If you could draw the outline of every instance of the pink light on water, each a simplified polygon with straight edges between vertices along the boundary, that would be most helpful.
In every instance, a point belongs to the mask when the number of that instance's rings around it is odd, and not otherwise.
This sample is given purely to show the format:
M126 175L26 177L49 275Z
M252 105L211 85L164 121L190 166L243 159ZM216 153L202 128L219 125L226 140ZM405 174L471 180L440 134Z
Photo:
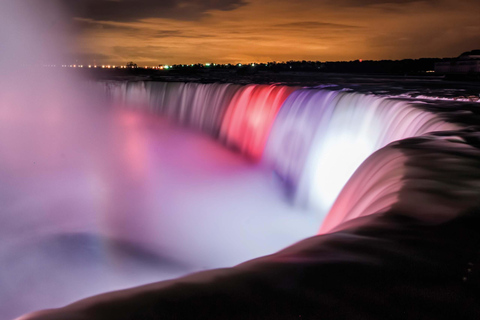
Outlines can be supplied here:
M244 153L256 161L261 158L270 130L278 112L283 103L290 94L298 88L293 87L269 85L248 85L238 91L230 103L221 127L221 137L226 140L227 144L237 147Z

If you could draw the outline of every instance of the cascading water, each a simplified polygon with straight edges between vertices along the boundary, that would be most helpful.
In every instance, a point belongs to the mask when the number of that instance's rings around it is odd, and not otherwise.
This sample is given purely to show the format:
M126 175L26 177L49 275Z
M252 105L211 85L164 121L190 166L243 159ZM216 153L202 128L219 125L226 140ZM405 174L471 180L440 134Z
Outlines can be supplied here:
M272 169L281 180L288 195L296 204L309 208L314 208L324 217L345 184L358 167L369 155L393 141L437 131L449 131L459 129L457 125L446 122L438 116L422 109L409 101L350 92L312 88L308 89L278 85L247 85L143 82L108 84L114 101L136 106L147 105L146 107L188 126L200 129L208 133L219 133L219 138L255 161L262 157L267 167Z
M428 132L457 129L439 117L407 101L349 92L296 88L284 86L180 83L133 82L103 82L112 103L157 113L218 138L255 161L264 156L265 165L279 177L295 200L324 213L345 183L320 232L343 231L311 237L277 253L235 267L199 273L192 276L92 298L73 305L20 319L205 319L286 319L305 318L380 319L391 318L478 319L478 272L473 265L478 261L479 213L465 211L477 207L480 196L480 159L478 130L423 135ZM24 65L29 62L37 66L61 57L71 43L54 39L64 29L55 2L6 0L0 2L2 53L0 57L0 178L1 221L0 226L0 318L7 319L41 308L56 308L91 295L180 276L193 271L229 266L252 258L268 254L315 233L318 226L281 201L260 165L254 167L205 138L133 110L100 108L95 94L70 74ZM477 124L473 108L457 115ZM346 181L358 165L373 152L350 179ZM37 19L37 11L48 15L48 20ZM420 135L385 146L388 142Z
M104 83L107 96L114 104L126 105L134 108L145 109L172 119L182 124L207 133L217 138L219 133L225 113L230 102L241 86L230 84L208 84L173 82L150 82L136 81L134 82L108 82Z
M435 131L454 130L459 127L444 121L434 114L418 109L409 102L381 97L348 92L330 91L314 89L305 89L294 92L286 101L280 111L271 133L266 154L266 160L277 172L280 177L284 179L296 202L315 207L324 212L328 210L346 182L362 162L372 153L390 142Z
M284 86L264 85L247 85L239 90L233 98L229 105L224 119L222 123L221 136L228 144L237 147L245 154L255 160L261 159L268 135L278 112L285 100L296 88Z
M150 105L153 110L162 114L190 127L201 130L214 136L217 136L220 129L221 123L228 104L237 90L239 86L230 84L209 84L187 83L169 83L147 82L146 86L150 99Z
M390 144L371 155L359 168L345 186L332 207L321 228L320 233L332 232L349 226L348 222L358 218L386 212L390 210L432 224L437 224L454 219L463 212L480 204L480 175L476 167L480 161L480 153L478 149L465 142L472 134L459 131L453 131L424 136L418 139L407 139Z
M109 99L115 104L159 114L186 126L198 129L236 149L255 162L263 157L260 165L252 165L217 145L219 150L214 151L209 139L175 126L175 132L159 130L153 122L163 120L125 108L113 108L111 130L95 148L85 148L89 161L79 160L87 174L92 167L97 187L105 199L100 211L94 210L89 220L100 217L104 220L99 242L107 253L116 257L115 251L125 243L160 251L209 268L226 266L269 253L317 232L321 219L325 218L319 236L315 236L276 254L224 271L212 271L203 277L207 279L225 279L216 275L224 272L228 281L220 280L222 291L234 296L241 294L235 278L253 270L271 288L278 289L278 283L289 283L292 276L295 280L286 292L296 292L306 300L309 290L303 290L313 284L315 292L322 292L314 276L303 276L303 268L313 267L311 274L318 275L316 266L358 266L358 272L372 268L382 257L371 257L369 247L390 253L390 242L396 249L405 243L396 243L398 234L403 232L403 217L412 217L422 231L432 221L447 220L462 210L474 206L480 194L477 173L465 178L480 161L479 152L465 142L469 137L454 138L459 126L444 121L442 116L428 111L428 106L403 100L350 92L289 87L280 85L249 85L137 82L103 82ZM289 206L279 192L274 194L265 191L278 187L270 172L275 173L296 203L312 208L317 215L300 214L299 206ZM124 293L131 305L117 304L117 296L107 294L106 310L117 307L136 310L135 297L142 287ZM126 285L124 280L112 284L99 283L98 288L85 290L90 295L105 290L142 284L136 279ZM417 244L422 238L418 230L413 249L397 251L402 260L412 256L410 252L424 253ZM168 284L163 283L147 288L148 293L163 292L169 297ZM68 295L57 289L62 297L51 300L60 301L82 298L76 293ZM203 143L187 143L187 133L199 137ZM289 303L279 304L268 299L276 295L261 295L276 309ZM84 309L60 309L67 314L66 319ZM345 274L341 276L325 294L327 299ZM194 277L180 279L181 286L197 281ZM208 155L223 159L212 164L203 157ZM367 237L359 227L367 224L377 226L366 230ZM188 299L191 290L186 290L178 297ZM121 239L112 247L101 243L110 243L111 239ZM215 292L207 283L199 289ZM107 273L118 273L111 265L106 268ZM259 278L255 275L249 284L255 286ZM391 274L398 274L394 262ZM447 164L454 164L449 170L443 170ZM286 209L296 217L284 215ZM97 298L92 298L88 303L96 304ZM58 302L44 301L45 306ZM319 308L317 297L313 309ZM338 192L339 196L327 214ZM342 282L343 289L348 287L349 283ZM96 162L99 157L108 163ZM198 266L188 267L199 272ZM333 273L325 270L326 278ZM292 267L302 269L292 273ZM121 249L118 256L126 257ZM262 223L251 223L258 218ZM253 171L262 175L253 177ZM360 230L356 236L352 230Z

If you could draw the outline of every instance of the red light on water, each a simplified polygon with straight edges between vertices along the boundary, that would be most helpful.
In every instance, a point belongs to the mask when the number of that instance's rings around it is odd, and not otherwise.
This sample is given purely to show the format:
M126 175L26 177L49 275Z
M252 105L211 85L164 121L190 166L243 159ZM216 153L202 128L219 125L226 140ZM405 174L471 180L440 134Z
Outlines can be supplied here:
M255 161L261 158L272 125L279 110L286 99L297 88L284 86L266 85L248 85L237 92L228 107L221 129L221 136L226 139L227 143L236 147Z

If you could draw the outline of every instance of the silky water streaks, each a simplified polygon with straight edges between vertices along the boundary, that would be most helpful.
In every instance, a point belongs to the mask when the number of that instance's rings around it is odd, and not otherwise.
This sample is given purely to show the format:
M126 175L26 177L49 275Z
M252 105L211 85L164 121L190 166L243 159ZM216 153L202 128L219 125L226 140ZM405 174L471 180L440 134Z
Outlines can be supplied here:
M196 83L174 82L136 81L105 81L104 86L107 96L114 104L126 106L131 108L147 110L173 120L181 124L201 131L211 135L214 137L218 137L223 118L229 104L234 96L241 86L233 84L206 84Z
M287 86L267 85L247 85L239 90L233 98L228 108L222 124L221 132L221 136L227 143L239 149L245 154L255 161L261 159L271 127L282 105L287 98L296 88Z
M315 208L324 213L328 211L340 191L354 172L369 155L392 141L422 135L429 132L457 129L458 126L447 122L436 115L421 109L408 101L351 92L334 91L314 89L302 89L293 93L284 103L273 126L267 146L265 160L278 174L284 181L290 196L298 204Z
M439 132L417 138L406 139L392 143L371 155L359 168L345 186L332 207L321 228L320 233L328 233L351 227L362 222L360 218L392 211L428 224L437 225L457 218L463 213L480 205L480 173L476 168L480 162L480 153L478 147L471 145L466 141L480 141L478 133L461 130Z
M151 81L144 83L150 96L150 105L152 109L186 126L203 131L215 137L218 135L223 117L230 101L240 86L232 84L212 84L190 83L178 82L164 83Z
M260 85L206 84L175 82L131 82L106 83L107 90L115 101L136 107L144 105L149 109L187 126L209 133L256 162L263 158L263 164L274 172L281 182L288 198L297 205L318 210L322 216L326 214L347 181L366 158L377 150L394 141L422 135L430 132L455 130L460 126L447 122L439 116L423 109L412 101L359 93L312 88L303 88L280 85Z

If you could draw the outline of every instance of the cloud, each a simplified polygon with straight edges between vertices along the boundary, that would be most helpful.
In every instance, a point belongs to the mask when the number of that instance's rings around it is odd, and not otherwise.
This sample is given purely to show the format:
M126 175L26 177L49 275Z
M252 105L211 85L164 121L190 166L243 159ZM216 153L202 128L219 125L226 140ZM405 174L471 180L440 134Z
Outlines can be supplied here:
M86 64L90 63L91 64L96 61L108 61L109 58L110 60L110 56L105 54L97 53L75 53L75 54L67 56L65 59L66 63L70 62L82 63Z
M304 21L300 22L295 22L282 24L278 24L274 25L274 27L283 28L291 28L312 29L351 29L362 28L358 26L356 26L333 23L327 23L312 21Z
M89 19L100 21L128 22L151 18L166 18L178 20L197 20L205 16L208 12L213 10L228 11L247 5L246 0L161 0L83 0L59 0L70 13L73 17Z
M70 33L75 45L63 46L73 52L104 54L99 58L106 64L118 64L133 60L139 64L150 65L213 61L217 62L278 61L295 59L332 60L416 58L423 56L451 56L476 47L478 42L480 8L477 4L478 0L305 0L228 0L222 1L176 0L14 0L18 1L49 2L63 2L70 10L69 20L75 33ZM46 30L60 30L57 15L52 15L51 23ZM38 12L48 11L40 7ZM72 24L71 17L77 17Z
M91 19L75 18L74 21L77 30L81 30L83 32L87 31L112 33L113 32L120 33L124 36L132 36L137 37L154 39L172 37L184 37L183 32L179 30L160 30L130 23L120 23L105 21L96 21Z
M133 60L146 61L154 64L158 64L158 61L162 59L159 58L172 58L166 53L169 51L169 47L159 46L153 46L148 46L141 47L133 46L117 46L113 47L113 54L118 57L128 60Z
M410 4L416 2L428 3L433 4L440 2L442 0L337 0L333 1L328 0L328 2L333 3L337 5L346 5L354 7L365 7L379 5L399 5Z

